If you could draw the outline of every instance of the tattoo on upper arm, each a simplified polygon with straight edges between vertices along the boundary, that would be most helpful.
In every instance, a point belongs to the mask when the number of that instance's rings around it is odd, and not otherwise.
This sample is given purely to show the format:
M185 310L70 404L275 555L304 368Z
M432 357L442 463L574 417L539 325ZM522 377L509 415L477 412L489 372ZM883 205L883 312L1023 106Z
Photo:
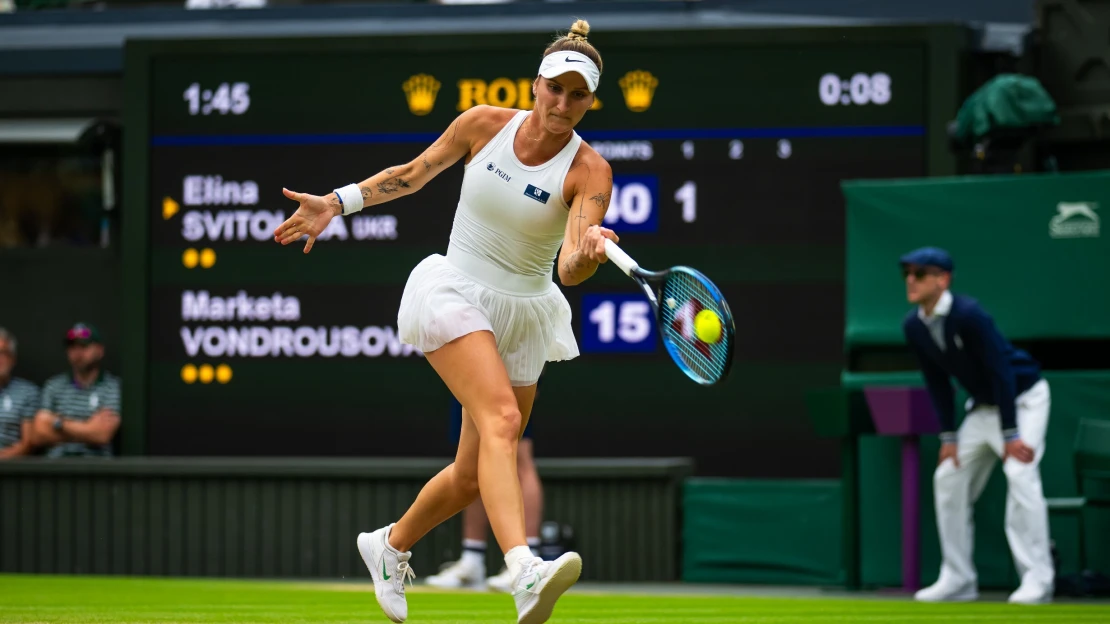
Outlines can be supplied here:
M454 142L460 121L456 120L442 136L435 142L431 145L427 152L434 150L444 150ZM422 160L426 171L433 167L425 155ZM444 161L440 160L435 166L442 165Z
M434 149L443 149L452 144L456 136L459 124L459 120L456 120L444 135L443 135L430 147Z
M592 264L582 248L583 241L586 230L593 225L601 225L602 219L592 222L585 212L586 201L592 201L599 208L607 209L611 198L611 192L602 192L588 198L584 195L580 198L576 211L573 207L571 216L577 223L573 229L577 234L574 251L569 254L560 267L568 274L574 274L582 270L590 268ZM583 165L587 169L586 180L582 188L589 188L589 182L591 171L589 166L584 163L580 163L571 167L571 170ZM609 177L610 186L613 178Z

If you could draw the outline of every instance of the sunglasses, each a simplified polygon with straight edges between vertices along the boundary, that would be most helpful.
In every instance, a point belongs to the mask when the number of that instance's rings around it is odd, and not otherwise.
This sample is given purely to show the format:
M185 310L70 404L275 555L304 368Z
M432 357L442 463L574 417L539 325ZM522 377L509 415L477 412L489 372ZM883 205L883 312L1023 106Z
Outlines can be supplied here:
M916 280L922 280L928 276L941 274L938 270L923 267L919 267L911 269L910 267L902 267L902 273L903 279L907 278L912 274Z

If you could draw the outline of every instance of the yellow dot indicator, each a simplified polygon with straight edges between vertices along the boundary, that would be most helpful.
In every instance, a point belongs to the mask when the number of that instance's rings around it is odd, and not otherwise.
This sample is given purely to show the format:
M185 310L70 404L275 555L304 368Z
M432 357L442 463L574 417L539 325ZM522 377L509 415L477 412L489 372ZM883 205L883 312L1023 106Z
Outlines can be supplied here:
M182 257L183 265L189 269L195 268L198 262L198 253L196 249L192 248L187 248L184 252Z
M197 379L198 372L196 367L192 364L187 364L181 368L181 379L187 384L193 384Z
M208 364L200 365L198 372L200 382L204 384L208 384L212 382L214 375L214 370L212 366Z
M224 384L228 383L232 377L232 371L231 367L225 364L221 364L216 367L216 379L219 383Z
M201 266L204 268L210 268L216 263L216 253L210 248L205 248L200 253L199 261Z

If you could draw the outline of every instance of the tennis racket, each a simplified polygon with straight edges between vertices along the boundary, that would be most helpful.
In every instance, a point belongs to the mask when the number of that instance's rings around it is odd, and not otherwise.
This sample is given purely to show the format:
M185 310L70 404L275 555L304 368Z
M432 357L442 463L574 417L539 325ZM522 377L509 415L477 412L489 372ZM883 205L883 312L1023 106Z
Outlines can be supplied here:
M654 309L663 344L679 368L690 378L702 385L712 385L724 379L730 370L733 354L735 328L730 309L721 292L705 275L689 267L677 266L658 272L645 270L613 241L606 238L605 249L608 259L640 285ZM695 336L694 319L701 310L710 310L721 320L720 338L714 342L706 342Z

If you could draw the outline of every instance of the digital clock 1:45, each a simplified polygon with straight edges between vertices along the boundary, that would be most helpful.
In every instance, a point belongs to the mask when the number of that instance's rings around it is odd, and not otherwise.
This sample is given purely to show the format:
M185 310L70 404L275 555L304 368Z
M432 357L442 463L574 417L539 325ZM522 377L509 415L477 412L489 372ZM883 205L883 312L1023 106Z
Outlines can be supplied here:
M248 111L250 106L249 84L244 82L226 83L219 84L215 89L202 89L199 83L193 83L184 91L183 98L188 104L188 111L190 115L207 115L217 112L223 115L229 114L240 115Z

